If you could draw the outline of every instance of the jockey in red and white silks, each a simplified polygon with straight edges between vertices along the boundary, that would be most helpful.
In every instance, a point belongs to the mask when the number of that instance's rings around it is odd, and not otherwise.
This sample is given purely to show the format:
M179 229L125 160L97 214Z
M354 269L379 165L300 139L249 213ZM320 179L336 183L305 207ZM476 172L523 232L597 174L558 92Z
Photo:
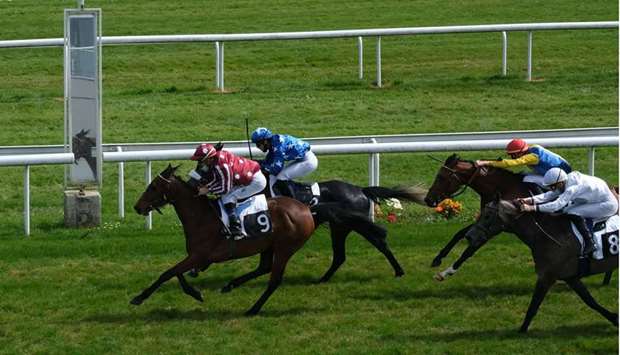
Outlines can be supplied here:
M223 150L217 151L211 144L201 144L190 159L199 161L203 163L202 167L199 172L203 182L203 187L200 188L200 193L204 193L208 192L220 196L226 210L229 216L231 233L234 235L238 232L240 235L240 223L238 218L235 213L235 209L237 201L259 193L265 189L267 183L258 163L252 160L237 156L230 152Z

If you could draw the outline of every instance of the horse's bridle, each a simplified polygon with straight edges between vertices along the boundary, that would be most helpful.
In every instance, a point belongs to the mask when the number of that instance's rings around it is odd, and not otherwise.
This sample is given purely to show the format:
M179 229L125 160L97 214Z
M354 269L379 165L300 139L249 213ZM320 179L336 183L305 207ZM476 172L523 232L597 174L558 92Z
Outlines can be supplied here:
M467 187L470 187L476 177L478 176L482 169L474 164L475 169L468 181L465 181L459 176L457 171L444 165L440 167L447 170L451 173L449 176L454 178L463 186L458 190L447 197L449 198L453 198L460 195L466 191Z
M162 194L162 199L161 199L157 201L153 201L149 206L151 208L156 211L160 214L163 214L159 208L167 204L173 204L175 200L169 199L166 193L167 192L160 191L157 187L157 185L153 185L153 188ZM171 180L164 177L160 174L155 178L159 178L165 182L168 187L171 183ZM154 205L157 204L157 206Z

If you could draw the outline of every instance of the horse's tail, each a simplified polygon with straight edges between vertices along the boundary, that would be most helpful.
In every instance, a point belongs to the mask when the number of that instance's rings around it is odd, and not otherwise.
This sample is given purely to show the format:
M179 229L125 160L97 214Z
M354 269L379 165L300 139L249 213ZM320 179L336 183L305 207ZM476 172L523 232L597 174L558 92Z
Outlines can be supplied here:
M370 199L379 204L379 199L394 198L398 198L426 206L424 199L428 191L420 186L416 185L417 186L388 188L377 186L366 187L362 188L363 193Z
M343 208L340 203L332 202L320 203L311 207L311 210L316 226L327 222L333 224L342 225L350 228L354 231L364 236L373 236L382 238L386 238L387 232L385 228L377 224L373 223L367 215L351 211L350 209Z

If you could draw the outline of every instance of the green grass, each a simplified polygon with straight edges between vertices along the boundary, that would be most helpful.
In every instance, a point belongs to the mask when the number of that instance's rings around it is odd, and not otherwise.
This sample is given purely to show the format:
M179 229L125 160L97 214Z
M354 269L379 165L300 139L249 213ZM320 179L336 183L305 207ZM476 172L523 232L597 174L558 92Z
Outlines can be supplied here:
M396 280L386 260L357 235L347 241L347 262L328 285L312 284L329 267L331 251L327 232L323 229L290 261L283 286L273 295L258 318L247 319L242 316L267 285L264 277L226 295L217 292L230 278L253 269L257 257L215 266L192 283L204 292L205 304L200 304L183 294L173 279L140 307L130 307L129 300L185 254L181 230L171 208L154 217L154 230L145 232L142 219L129 208L143 190L143 162L126 164L127 219L117 218L116 165L104 165L103 226L89 230L63 229L63 167L32 167L32 237L22 238L22 168L2 168L0 180L0 353L458 353L618 353L618 331L584 305L564 284L553 287L525 337L516 333L529 303L535 279L530 252L511 235L502 235L487 245L451 279L441 284L432 280L430 261L447 240L476 214L477 197L469 191L460 197L465 209L460 217L446 223L422 206L408 207L397 225L388 225L390 246L408 274ZM228 94L215 93L214 47L208 43L103 47L104 143L244 139L243 119L300 137L618 126L618 34L617 30L535 32L533 82L525 82L527 43L526 33L509 33L508 77L501 78L501 36L492 34L386 37L382 38L384 89L375 88L374 38L364 39L365 79L357 80L356 39L226 43L225 77ZM617 20L618 3L606 1L470 1L466 2L320 1L180 1L87 1L87 6L103 8L103 35L122 35L260 32L534 22ZM62 48L0 49L0 145L57 144L63 143L63 105ZM75 6L75 1L13 1L0 1L0 40L62 37L62 8ZM424 154L382 154L381 185L431 183L438 166ZM320 156L320 166L310 179L340 179L367 185L367 155ZM596 150L596 175L618 184L618 148ZM618 279L615 275L611 287L599 287L601 276L586 281L596 299L607 308L618 309ZM586 149L558 149L579 171L587 169ZM468 160L501 156L500 151L462 153ZM161 171L167 162L156 162L152 171ZM461 243L446 265L466 246Z

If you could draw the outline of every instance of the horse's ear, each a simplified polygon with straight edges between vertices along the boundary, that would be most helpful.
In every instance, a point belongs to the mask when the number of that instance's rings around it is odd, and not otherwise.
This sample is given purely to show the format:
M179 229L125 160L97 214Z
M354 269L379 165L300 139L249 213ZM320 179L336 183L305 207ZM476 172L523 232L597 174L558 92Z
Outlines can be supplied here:
M222 142L221 141L217 143L214 147L216 150L216 151L220 151L222 150L224 146Z
M179 165L172 167L173 172L174 172L183 164L179 164Z
M496 192L494 200L497 202L499 202L501 199L501 194L498 190L498 192Z

